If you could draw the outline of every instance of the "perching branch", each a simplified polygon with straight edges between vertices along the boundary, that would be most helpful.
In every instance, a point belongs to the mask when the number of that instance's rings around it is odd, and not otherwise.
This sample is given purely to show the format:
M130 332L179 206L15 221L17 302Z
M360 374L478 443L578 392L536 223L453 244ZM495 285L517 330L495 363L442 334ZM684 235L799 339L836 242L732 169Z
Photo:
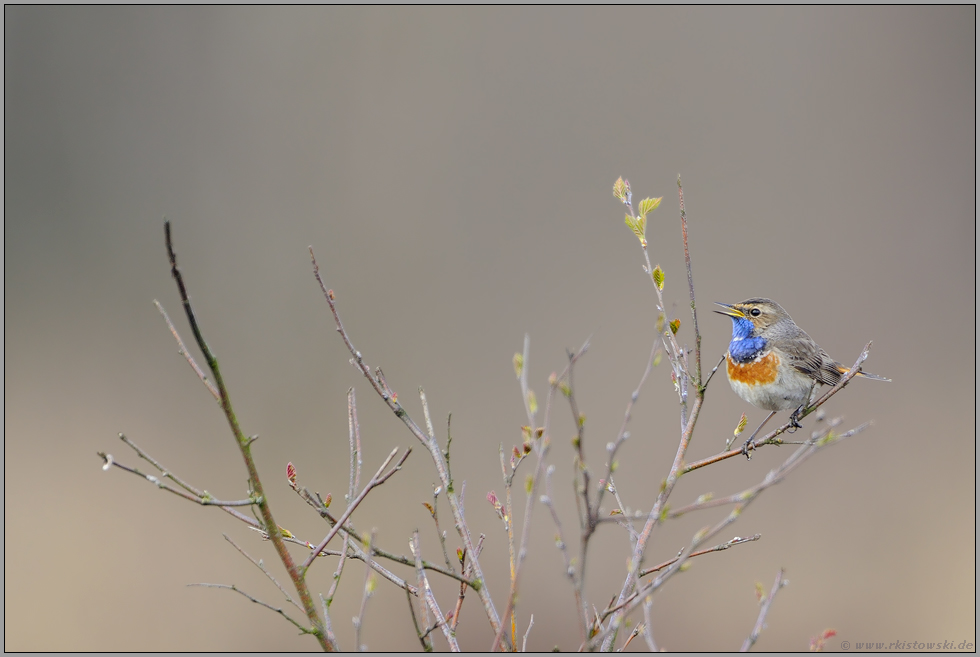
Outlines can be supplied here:
M850 370L831 388L815 402L803 410L798 417L799 421L812 413L848 384L852 378L860 372L860 366L868 357L873 342L869 341ZM734 449L686 465L683 469L684 474L714 463L743 454L743 448ZM747 448L749 452L768 444L781 444L785 442L778 437L794 426L791 422L787 423L763 437L748 444Z

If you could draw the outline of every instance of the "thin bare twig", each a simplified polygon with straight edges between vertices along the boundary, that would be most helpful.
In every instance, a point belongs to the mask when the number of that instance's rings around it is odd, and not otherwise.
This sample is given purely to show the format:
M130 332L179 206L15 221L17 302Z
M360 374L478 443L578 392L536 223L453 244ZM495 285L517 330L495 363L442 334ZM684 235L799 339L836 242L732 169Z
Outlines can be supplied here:
M534 442L534 437L538 432L531 426L531 442L537 457L535 471L532 476L526 500L520 546L517 555L517 566L512 580L507 606L502 618L512 617L512 645L516 650L516 624L513 616L520 576L527 553L527 547L530 535L533 506L538 485L545 472L545 460L550 444L550 423L551 411L556 390L560 387L562 381L567 381L568 398L573 398L571 377L574 363L589 350L591 339L590 335L577 352L569 354L569 362L561 374L550 377L548 400L546 404L544 426L539 439ZM527 361L529 350L529 337L525 336L524 360L522 371L522 386L525 398L528 398L526 383ZM504 630L502 625L497 631L491 650L495 653L500 647ZM577 418L576 425L579 429L579 455L584 458L584 452L581 452L582 424ZM587 481L584 497L588 498ZM580 417L572 407L576 418Z
M299 629L302 634L314 634L315 630L304 626L291 617L281 608L276 607L255 598L239 588L235 585L218 584L210 583L192 583L187 586L225 589L233 591L245 597L254 603L276 612Z
M297 487L297 493L326 520L333 526L337 524L337 519L324 507L323 503L319 501L303 487ZM364 561L364 555L360 552L361 548L357 545L358 537L362 535L354 526L349 519L338 532L345 537L349 535L353 537L349 548L355 552L348 557ZM474 587L480 586L475 580L463 576L431 562L423 560L423 567ZM378 557L390 560L405 565L414 565L414 560L403 555L399 555L377 546L373 553ZM403 588L403 580L394 576L380 566L376 561L372 561L372 566L381 576ZM286 542L293 542L304 546L311 550L316 547L311 543L295 538L285 537ZM327 556L338 556L342 552L323 549L320 555ZM257 523L252 522L257 528Z
M204 355L220 397L221 406L245 463L249 476L250 485L257 499L260 514L266 529L279 557L294 583L307 616L313 627L313 632L323 649L328 651L332 649L323 631L323 625L302 574L297 568L283 541L269 505L251 451L252 439L248 438L241 429L219 367L218 361L205 339L193 310L173 246L170 221L165 223L165 239L172 275L176 283L187 318L198 345Z
M756 622L749 636L746 638L741 647L740 652L748 652L756 642L765 625L765 621L770 609L775 596L779 589L789 583L783 579L785 571L782 567L778 572L775 581L769 594L762 603L760 611Z
M711 371L709 375L701 387L706 390L709 383L723 362L725 362L725 354L720 359L716 365Z
M119 438L136 451L139 456L154 465L161 473L161 477L144 473L137 468L125 465L117 461L107 453L97 452L104 462L104 468L114 466L135 475L143 478L160 489L166 491L203 506L232 507L251 506L257 504L257 500L251 499L229 501L216 499L209 492L199 490L183 481L175 475L163 468L148 454L144 452L124 435L120 433ZM161 478L171 480L185 490L182 491L168 486Z
M187 349L174 325L160 302L154 299L154 303L164 318L173 336L177 342L179 349L178 353L184 357L202 382L209 390L219 404L221 403L221 397L218 390L198 365Z
M638 536L632 521L636 516L629 514L626 506L621 497L618 489L611 475L608 480L602 487L601 490L607 490L613 494L616 502L619 506L619 513L614 512L608 518L597 518L597 523L613 520L626 530L629 536L631 549L635 546Z
M410 544L412 553L417 558L416 571L420 581L420 595L434 616L450 647L453 652L461 652L454 633L446 622L445 617L439 607L420 562L421 556L418 531L415 530Z
M431 513L446 565L448 570L455 572L449 557L446 541L446 532L441 529L438 516L438 497L442 490L441 485L435 488L433 492L433 502L431 508Z
M361 633L363 625L363 619L366 611L367 603L373 593L375 584L372 578L372 570L366 562L365 570L365 574L361 604L357 615L353 619L353 623L355 631L355 643L358 651L366 651L366 647L361 641ZM367 559L370 560L372 553L372 546L376 538L376 532L372 531L367 548Z
M703 393L699 393L696 397L688 419L688 423L682 435L670 472L661 487L660 493L648 516L643 529L639 535L631 557L630 568L619 597L619 603L625 602L636 582L640 563L648 541L655 526L660 522L662 510L676 482L680 476L684 457L688 448L703 400ZM617 619L621 620L625 617L621 611ZM608 645L603 644L603 649L608 649ZM613 626L618 627L619 623L614 622Z
M638 624L633 630L628 637L621 648L616 652L624 652L628 646L631 641L643 631L644 624Z
M532 628L534 624L534 616L535 615L531 614L528 626L526 631L523 637L522 646L522 652L527 652L527 643L528 637Z
M362 373L382 399L411 432L428 450L438 473L440 481L446 489L448 499L460 538L468 552L474 554L473 563L474 573L480 584L477 590L494 633L500 628L500 620L497 614L479 562L475 556L474 545L462 509L461 496L458 500L454 492L445 458L436 441L423 433L390 391L380 375L374 376L365 362L362 355L353 345L343 326L337 310L333 291L328 289L323 283L312 247L309 248L315 277L322 291L334 318L337 330L353 358L352 362Z
M653 636L652 629L652 619L651 615L652 601L652 597L648 596L644 601L643 607L644 621L642 628L643 635L650 652L659 652L657 644Z
M621 446L630 436L627 427L630 420L633 407L638 399L641 390L653 368L655 359L662 349L662 343L655 342L640 380L632 394L624 415L624 419L615 441L607 446L608 459L606 481L610 481L615 467L615 456ZM600 507L606 486L601 486L598 493L595 506Z
M329 603L325 600L323 595L319 594L320 601L324 616L324 621L325 631L328 639L332 644L337 645L336 640L336 636L333 630L331 617L329 613ZM336 650L339 651L339 646Z
M422 647L425 652L433 652L433 647L428 637L430 633L430 629L423 633L419 624L411 594L406 590L406 594L411 616L416 633L421 643Z
M701 379L701 356L700 352L701 336L699 331L691 261L688 243L688 229L681 178L679 173L677 179L680 214L684 247L684 252L690 296L690 300L695 336L695 362L694 381L697 388L702 388Z
M348 505L353 499L355 491L359 488L359 484L362 464L362 454L356 403L356 396L354 388L352 386L348 392L349 433L350 455L350 477L348 495L347 499Z
M516 468L516 462L512 467L512 472L508 475L502 443L499 448L500 463L505 485L505 498L503 518L507 534L507 538L511 584L511 591L516 590L516 560L514 540L513 521L512 483ZM502 635L509 616L510 620L512 645L516 645L516 621L513 605L509 603L502 618L503 622L498 636ZM496 641L491 651L496 652L497 647Z
M399 461L389 472L381 474L398 452L398 448L394 448L375 474L355 500L351 502L347 509L324 539L314 549L301 566L304 573L320 553L341 528L346 521L371 490L383 484L394 474L399 471L412 450L408 449Z
M349 506L353 501L355 492L359 486L361 466L361 449L359 429L356 407L356 395L353 387L348 390L349 442L350 459L349 478L349 488L345 498ZM329 607L333 600L344 570L350 544L350 532L343 532L344 543L333 579L333 581L326 597L325 605ZM372 561L369 557L364 559L366 566L371 567ZM317 510L324 505L318 500ZM306 500L312 503L312 499Z
M283 594L287 602L293 604L301 613L303 610L291 597L288 593L276 579L272 574L267 571L262 562L251 557L247 552L231 539L228 535L223 533L225 540L231 544L234 548L267 576Z
M379 575L399 588L406 590L413 595L417 595L418 591L415 587L385 568L374 559L368 560L363 548L358 546L356 537L351 537L347 558L366 563ZM285 541L313 549L314 546L310 543L294 536L283 537ZM322 549L320 555L325 556L342 556L341 550ZM375 556L380 556L376 549ZM262 530L255 529L263 534Z
M554 505L551 484L551 479L555 470L555 465L549 465L546 472L546 494L541 496L541 501L549 510L557 531L557 546L564 560L565 572L572 585L576 603L576 608L581 612L576 614L578 620L580 632L583 642L586 638L586 627L587 621L584 614L585 604L582 598L582 593L577 583L575 572L564 536L561 522Z
M465 581L461 581L459 593L456 606L452 614L451 629L454 633L458 624L462 606L465 597L465 593L469 585ZM469 574L471 569L466 561L466 556L465 547L462 551L461 561L461 565L464 575ZM483 542L486 536L482 533L478 540L476 548L478 553L482 552Z
M438 517L438 496L442 490L442 485L435 487L433 494L433 503L430 509L429 509L435 525L445 561L448 570L454 570L448 555L445 532L440 529ZM433 441L436 441L434 430L425 393L422 387L419 387L420 398L428 431ZM448 459L447 461L447 473L448 471ZM447 454L448 452L448 442L447 444Z
M725 550L734 546L756 541L761 538L761 534L756 534L749 537L735 537L729 541L703 550L692 552L686 558L692 558L706 554ZM654 567L642 570L639 574L641 578L663 569L671 565L681 558L682 549L678 556L661 563Z

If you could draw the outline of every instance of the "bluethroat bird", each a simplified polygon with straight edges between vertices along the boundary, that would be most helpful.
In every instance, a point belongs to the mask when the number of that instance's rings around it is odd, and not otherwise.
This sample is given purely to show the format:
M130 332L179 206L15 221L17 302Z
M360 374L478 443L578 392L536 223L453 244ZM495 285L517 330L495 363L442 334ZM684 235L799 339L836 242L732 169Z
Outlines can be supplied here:
M807 333L800 329L787 312L776 302L763 298L754 298L735 304L717 303L726 309L714 312L731 317L733 325L732 339L725 357L728 377L732 388L743 400L771 412L743 446L743 453L748 457L750 444L761 429L777 411L793 409L790 420L794 427L799 427L798 416L808 404L814 387L818 384L834 386L849 370L829 356ZM860 371L857 375L866 378L887 381L891 379Z

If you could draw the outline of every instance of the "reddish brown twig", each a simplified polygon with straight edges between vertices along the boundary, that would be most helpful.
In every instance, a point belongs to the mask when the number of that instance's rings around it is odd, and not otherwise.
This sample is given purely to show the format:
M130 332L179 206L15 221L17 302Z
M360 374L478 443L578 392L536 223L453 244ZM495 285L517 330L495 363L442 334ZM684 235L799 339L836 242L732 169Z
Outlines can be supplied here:
M738 545L759 540L762 534L756 534L749 537L735 537L729 541L703 550L692 552L686 558L692 558L706 554L725 550ZM680 559L680 554L678 556L661 563L654 567L642 570L638 576L642 578L655 572L657 572L671 565Z

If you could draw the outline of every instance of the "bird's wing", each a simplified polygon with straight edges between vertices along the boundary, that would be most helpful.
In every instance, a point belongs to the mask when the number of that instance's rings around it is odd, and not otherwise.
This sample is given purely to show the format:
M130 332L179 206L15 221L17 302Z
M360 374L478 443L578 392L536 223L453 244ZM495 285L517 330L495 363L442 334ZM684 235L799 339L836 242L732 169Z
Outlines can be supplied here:
M830 386L836 385L846 370L836 362L805 333L802 329L798 329L800 334L796 339L784 341L787 346L784 350L789 356L791 365L819 383Z

